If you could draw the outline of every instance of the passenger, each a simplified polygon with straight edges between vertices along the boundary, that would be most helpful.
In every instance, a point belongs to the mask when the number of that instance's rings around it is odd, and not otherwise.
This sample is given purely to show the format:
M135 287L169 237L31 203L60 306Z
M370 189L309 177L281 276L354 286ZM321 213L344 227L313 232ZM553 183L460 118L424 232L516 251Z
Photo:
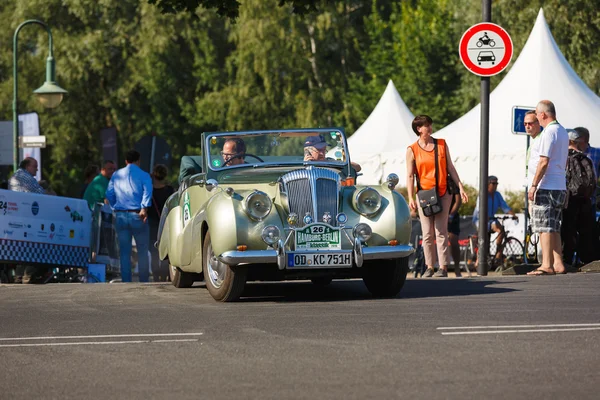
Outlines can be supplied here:
M327 148L328 144L322 134L317 136L308 136L305 141L304 146L304 161L318 161L333 160L326 157ZM357 163L351 162L351 165L355 172L361 171L362 167Z
M223 150L221 151L221 155L223 158L223 167L228 166L244 164L245 162L244 157L245 159L246 148L245 144L243 140L239 138L232 138L226 140L223 146Z
M326 153L327 143L322 134L317 136L310 136L306 138L304 145L304 161L322 161L326 159Z

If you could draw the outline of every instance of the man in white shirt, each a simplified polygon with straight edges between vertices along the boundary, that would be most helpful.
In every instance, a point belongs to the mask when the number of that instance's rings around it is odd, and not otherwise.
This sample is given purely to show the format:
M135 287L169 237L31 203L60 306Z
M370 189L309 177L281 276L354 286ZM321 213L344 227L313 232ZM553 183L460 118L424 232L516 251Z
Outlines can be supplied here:
M540 267L527 275L553 275L557 273L566 273L565 266L562 259L562 246L560 234L561 228L562 212L566 198L566 168L569 140L567 130L557 122L554 104L547 100L541 100L536 107L536 116L540 124L544 129L539 138L532 144L528 166L528 178L529 184L528 199L533 202L532 212L533 231L540 233L543 260Z

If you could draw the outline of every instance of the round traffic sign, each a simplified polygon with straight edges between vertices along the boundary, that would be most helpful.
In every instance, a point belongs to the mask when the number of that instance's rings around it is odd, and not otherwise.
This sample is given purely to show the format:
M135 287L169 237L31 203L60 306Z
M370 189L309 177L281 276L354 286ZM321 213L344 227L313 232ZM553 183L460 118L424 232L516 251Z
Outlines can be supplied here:
M479 23L469 28L463 35L460 41L459 48L460 59L466 68L473 73L479 76L492 76L497 74L504 70L508 65L513 55L513 46L512 41L508 33L501 26L491 23Z

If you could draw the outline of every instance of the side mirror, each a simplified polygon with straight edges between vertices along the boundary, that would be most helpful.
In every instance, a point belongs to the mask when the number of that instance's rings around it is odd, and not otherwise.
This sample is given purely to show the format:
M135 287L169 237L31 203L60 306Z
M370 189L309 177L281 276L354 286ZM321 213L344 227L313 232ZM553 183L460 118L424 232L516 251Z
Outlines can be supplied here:
M205 186L208 191L211 192L219 186L218 182L214 179L209 179L205 182Z
M399 176L394 173L392 173L388 175L386 179L385 184L389 190L393 191L398 184L399 182Z

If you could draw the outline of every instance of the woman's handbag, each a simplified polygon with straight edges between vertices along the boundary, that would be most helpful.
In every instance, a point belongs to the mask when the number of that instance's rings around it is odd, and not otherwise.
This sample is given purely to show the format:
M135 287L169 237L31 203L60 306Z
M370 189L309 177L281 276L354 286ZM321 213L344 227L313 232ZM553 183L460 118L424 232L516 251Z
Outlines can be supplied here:
M437 193L437 189L435 186L433 189L427 190L421 190L417 192L417 196L419 201L419 204L422 209L423 213L426 217L429 217L439 213L442 211L442 206L439 197Z
M442 206L441 201L437 192L437 186L431 189L427 190L422 190L420 184L419 179L417 174L417 186L418 188L417 197L419 201L419 205L422 209L423 213L426 217L430 217L439 213L442 211ZM434 153L435 175L435 180L437 185L438 179L438 153L437 140L433 138L434 144Z

